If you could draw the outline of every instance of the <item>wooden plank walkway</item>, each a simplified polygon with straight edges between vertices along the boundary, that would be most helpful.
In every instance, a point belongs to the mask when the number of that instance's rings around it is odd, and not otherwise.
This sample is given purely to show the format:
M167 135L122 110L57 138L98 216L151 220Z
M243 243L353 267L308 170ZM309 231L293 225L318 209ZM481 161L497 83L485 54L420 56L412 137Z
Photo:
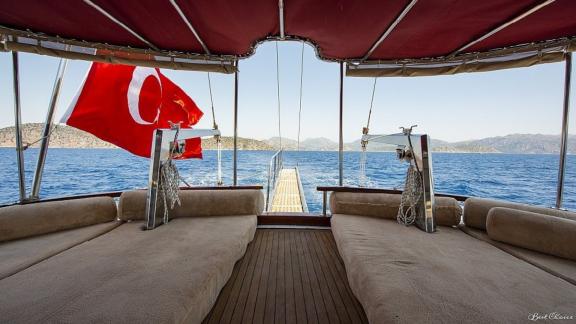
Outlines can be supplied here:
M304 212L301 199L298 175L295 168L281 169L279 176L270 211L273 212Z
M280 229L258 229L253 242L249 245L245 256L237 262L230 279L221 292L215 305L202 323L367 323L365 313L351 291L347 281L345 269L338 253L332 234L330 230Z

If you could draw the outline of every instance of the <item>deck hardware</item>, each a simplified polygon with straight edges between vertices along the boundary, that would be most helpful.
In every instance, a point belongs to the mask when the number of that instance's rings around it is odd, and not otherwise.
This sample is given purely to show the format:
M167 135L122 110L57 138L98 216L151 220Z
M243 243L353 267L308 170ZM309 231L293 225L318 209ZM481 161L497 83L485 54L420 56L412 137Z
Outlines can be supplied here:
M568 141L569 123L570 99L571 80L572 68L572 53L568 52L565 58L565 74L564 93L563 112L562 125L560 151L559 165L556 202L555 207L559 209L562 208L564 185L564 180L566 165L567 145Z
M220 135L220 131L211 129L156 129L153 134L152 141L147 199L146 210L146 222L145 229L151 230L158 226L160 213L158 208L162 201L160 191L161 166L165 161L169 160L174 141L177 133L179 141L194 138L206 137ZM164 223L168 222L168 216L162 214ZM166 206L161 207L166 209Z
M449 57L453 57L476 44L479 43L504 29L521 20L543 8L551 4L557 0L547 0L542 2L527 10L510 20L502 24L485 34L480 37L473 40L461 47L449 55Z
M343 186L343 176L344 178L343 169L343 150L344 146L343 137L343 97L344 69L344 65L341 61L339 65L340 71L340 82L339 87L340 85L339 102L339 186Z
M69 60L61 57L56 76L45 122L41 139L41 143L31 190L30 199L39 199L39 195L44 167L51 134L54 126L53 124L55 111L57 106L64 74Z
M435 197L432 164L432 155L430 152L430 139L428 135L424 134L412 134L411 128L404 128L401 133L393 134L364 134L361 140L367 143L374 142L386 144L396 145L399 150L403 151L399 156L404 160L409 153L413 156L410 163L414 163L415 170L420 174L421 192L417 214L414 222L417 227L429 233L435 232L436 224L434 216ZM405 151L409 149L410 153Z
M363 57L362 56L361 62L367 60L370 56L378 47L392 32L410 11L414 6L418 0L413 0L407 4L403 10L389 26Z
M211 53L209 49L199 35L196 30L193 26L190 21L183 12L180 7L177 3L176 0L170 0L171 5L173 6L178 13L181 18L187 26L190 31L192 32L196 39L200 44L207 55L211 55Z
M14 51L12 52L13 74L14 107L15 127L15 137L18 169L19 189L19 201L22 202L26 200L25 174L24 165L24 160L21 125L21 106L20 97L19 74L19 69L18 52Z

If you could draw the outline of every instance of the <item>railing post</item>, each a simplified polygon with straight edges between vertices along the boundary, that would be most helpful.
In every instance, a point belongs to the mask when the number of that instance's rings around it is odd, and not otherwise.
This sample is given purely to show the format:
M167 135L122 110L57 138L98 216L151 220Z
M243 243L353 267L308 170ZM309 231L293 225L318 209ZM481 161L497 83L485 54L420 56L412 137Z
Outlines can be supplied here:
M559 165L556 201L556 208L561 208L562 206L564 183L564 178L566 165L567 143L568 139L569 123L570 97L571 78L572 66L572 52L567 52L565 60L565 75L564 92L563 113L561 139Z
M343 186L343 93L344 71L344 66L343 62L340 62L340 85L339 108L339 186Z
M323 216L327 216L327 191L323 191L323 210L322 212Z
M236 186L238 185L238 178L237 174L238 164L237 157L238 153L237 147L238 125L238 76L239 70L238 72L239 62L237 58L236 63L236 70L234 74L234 120L233 155L233 185Z
M55 110L58 100L62 83L68 60L66 59L60 59L56 77L54 83L53 91L49 105L45 123L42 135L42 139L33 181L30 199L38 199L39 195L43 171L44 167L51 134Z
M19 89L19 73L18 52L14 51L12 52L13 72L13 79L14 101L15 130L15 142L17 157L19 184L19 198L20 202L26 200L25 173L24 170L24 158L22 141L21 118L20 87Z

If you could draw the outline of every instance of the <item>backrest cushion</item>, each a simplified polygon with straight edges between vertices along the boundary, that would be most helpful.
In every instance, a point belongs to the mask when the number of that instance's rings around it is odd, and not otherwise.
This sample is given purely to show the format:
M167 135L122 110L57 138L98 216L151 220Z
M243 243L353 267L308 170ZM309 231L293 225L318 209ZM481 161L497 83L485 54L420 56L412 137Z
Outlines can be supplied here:
M553 216L514 209L499 207L495 207L489 211L486 224L488 236L494 240L536 251L576 261L576 221Z
M72 199L63 201L41 202L23 205L16 205L0 208L0 242L44 234L81 227L115 220L117 215L116 204L111 197L97 197L93 198Z
M465 225L471 227L483 230L486 230L486 221L488 213L493 207L502 207L521 210L569 219L576 220L576 213L548 208L529 205L505 201L480 198L470 198L465 201L464 207L463 218Z
M264 206L264 197L261 190L253 189L246 189L234 190L221 189L219 190L181 190L179 194L181 206L176 205L174 210L170 210L170 218L187 217L218 216L247 215L257 215L262 213ZM147 190L135 190L125 192L120 196L119 213L119 218L123 220L140 220L145 219L147 196Z
M390 219L396 219L401 200L401 194L375 193L334 192L330 196L330 209L333 214L343 214L369 216ZM435 216L437 225L450 226L459 225L461 216L462 210L458 203L454 198L444 197L435 197Z

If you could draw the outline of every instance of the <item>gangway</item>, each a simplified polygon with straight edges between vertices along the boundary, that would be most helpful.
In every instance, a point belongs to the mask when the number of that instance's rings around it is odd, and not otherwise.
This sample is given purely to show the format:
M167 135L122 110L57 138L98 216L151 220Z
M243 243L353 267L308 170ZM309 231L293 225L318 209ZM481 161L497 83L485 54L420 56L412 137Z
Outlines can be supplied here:
M272 157L269 165L268 180L266 200L266 212L284 212L307 213L308 209L306 202L305 197L300 178L299 170L297 166L292 168L285 168L283 164L283 151L279 150Z

